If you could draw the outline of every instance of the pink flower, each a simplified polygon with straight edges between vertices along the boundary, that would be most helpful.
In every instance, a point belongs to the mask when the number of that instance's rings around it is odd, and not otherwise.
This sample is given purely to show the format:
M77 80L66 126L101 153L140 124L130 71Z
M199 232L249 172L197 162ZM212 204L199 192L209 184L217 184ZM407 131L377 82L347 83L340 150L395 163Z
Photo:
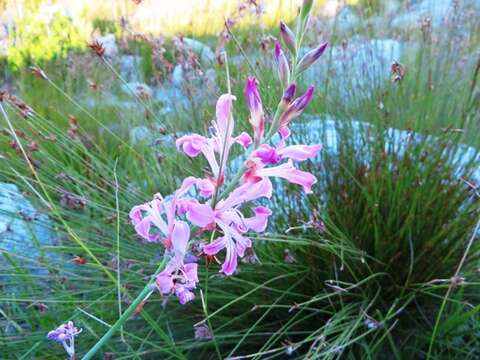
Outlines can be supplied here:
M246 170L243 176L243 181L247 183L255 182L268 177L281 177L292 183L300 185L304 188L305 192L310 193L312 185L316 183L316 178L312 174L296 169L293 165L293 161L303 161L315 157L323 147L319 144L311 145L296 145L286 146L285 144L290 135L290 130L286 127L279 128L280 140L277 146L273 147L267 144L260 145L258 149L253 152L246 164ZM284 159L288 159L288 162L275 167L265 167L269 165L277 164Z
M176 221L172 234L172 251L173 255L166 267L156 278L156 286L162 295L174 294L179 300L182 305L194 299L194 294L192 290L195 289L198 282L197 268L197 264L193 263L185 264L185 257L188 245L188 241L190 237L190 228L184 221Z
M265 121L263 108L261 99L257 87L257 81L255 77L248 77L246 83L244 92L248 108L250 112L250 116L249 121L253 128L255 143L259 144L264 134L265 126Z
M213 178L209 177L202 179L198 179L196 183L196 186L199 191L200 195L207 198L212 196L216 188L216 182Z
M257 232L261 232L265 230L271 211L267 208L258 206L255 210L255 216L247 218L243 216L239 209L244 203L255 200L262 197L271 197L272 191L270 180L241 185L236 189L225 199L218 202L213 210L209 204L201 204L197 201L193 200L185 200L187 210L186 215L188 220L195 225L202 227L206 227L212 224L223 232L223 235L211 243L203 247L204 254L213 255L226 248L226 255L225 260L222 266L222 271L227 275L232 275L235 271L237 267L237 257L243 257L246 249L250 248L252 244L250 239L243 235L250 230Z
M264 165L275 164L286 158L296 161L303 161L315 157L322 148L321 144L309 145L297 145L285 146L286 141L290 135L290 132L288 128L284 127L279 130L281 139L279 143L275 148L267 144L260 145L259 148L252 153L251 157L260 159Z
M257 206L254 210L255 215L249 218L244 218L242 224L237 225L237 229L241 232L244 233L250 230L257 232L257 233L264 232L268 224L268 217L272 214L271 210L266 207L262 206Z
M218 226L222 230L224 235L218 238L211 243L203 246L203 252L208 255L215 255L223 249L226 249L226 256L221 271L228 276L234 273L238 265L237 257L244 257L246 250L252 246L251 240L243 235L250 230L257 232L263 232L266 228L271 211L265 207L258 207L254 209L255 215L246 219L238 209L218 210L215 221Z
M199 155L202 151L202 149L206 142L206 138L197 134L190 135L184 136L176 141L177 150L181 146L183 150L189 157L195 157Z
M236 143L240 144L244 149L248 148L252 143L252 139L248 133L244 132L243 131L240 135L235 138Z
M63 342L67 340L73 340L73 338L82 332L82 329L79 330L76 326L75 328L73 321L70 321L66 323L61 325L54 330L50 331L47 335L47 339L59 342Z
M317 181L315 176L308 172L302 171L294 167L293 163L291 159L286 163L273 167L267 168L262 162L257 159L251 159L253 160L248 160L246 165L247 169L243 177L244 184L259 182L257 181L262 180L272 177L278 177L283 178L292 183L301 185L306 193L310 193L312 192L311 188Z
M153 200L144 204L133 207L130 212L129 216L133 224L138 235L148 241L153 242L163 239L163 243L166 248L170 249L172 242L172 235L176 221L175 218L179 198L189 190L198 180L192 177L188 177L183 181L182 185L175 193L172 199L168 200L162 198L161 194L156 194ZM154 229L151 228L153 224Z
M165 247L169 248L171 244L171 233L173 229L175 212L174 203L166 201L162 198L160 194L156 194L153 200L144 204L133 207L129 215L137 233L139 235L146 240L152 242L158 241L163 236ZM152 225L154 225L156 229L152 229ZM158 231L153 231L151 230L160 230Z
M196 134L186 135L180 138L176 142L176 146L178 150L182 149L185 154L190 157L195 157L202 153L207 160L212 171L213 177L218 177L219 175L220 168L215 155L215 152L219 150L218 144L217 144L215 139L209 138Z
M178 150L182 149L185 154L190 157L197 157L201 152L208 162L212 172L213 178L218 179L219 185L221 185L225 170L225 166L231 147L234 143L238 143L246 148L253 142L248 134L244 132L237 137L232 136L234 128L234 121L232 115L232 103L235 97L229 94L222 94L217 102L216 109L216 120L212 122L213 133L212 137L208 138L197 134L187 135L180 138L176 141L176 146ZM207 184L205 183L202 186L204 189ZM215 181L213 186L217 186ZM213 193L210 189L208 192Z

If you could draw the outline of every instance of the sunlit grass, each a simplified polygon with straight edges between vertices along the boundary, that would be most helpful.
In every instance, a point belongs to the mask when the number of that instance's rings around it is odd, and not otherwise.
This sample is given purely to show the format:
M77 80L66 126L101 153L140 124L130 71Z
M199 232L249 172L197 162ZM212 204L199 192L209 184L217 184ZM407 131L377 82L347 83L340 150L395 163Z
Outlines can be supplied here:
M215 342L223 357L247 355L254 359L284 358L290 351L292 358L338 358L342 352L345 358L398 358L425 357L438 311L479 215L478 193L470 179L479 164L473 160L459 173L455 169L459 143L479 148L475 63L460 68L461 59L470 55L471 46L462 46L454 36L441 37L452 29L442 29L440 43L422 42L401 59L409 71L400 84L389 81L389 63L379 87L367 83L366 98L351 85L352 99L348 100L320 85L309 113L299 119L293 136L300 141L317 136L327 145L328 140L312 132L311 119L335 118L341 146L336 154L326 147L320 159L308 168L320 179L313 195L304 198L295 187L282 185L274 196L275 220L266 235L254 239L255 251L262 264L242 264L240 274L226 280L217 274L218 266L201 261L201 284L214 339L194 340L194 325L206 317L200 298L185 308L152 294L143 311L131 319L124 328L124 341L117 336L103 349L119 358L216 359ZM50 269L47 276L30 276L22 267L27 254L4 254L10 261L0 271L10 279L1 284L4 289L15 284L18 292L0 291L0 357L55 359L62 356L62 348L46 341L45 333L69 318L84 330L77 343L79 355L84 354L118 317L118 288L125 307L142 288L162 257L159 245L140 243L128 221L128 210L157 192L170 194L184 176L202 173L202 164L188 160L175 151L172 139L177 133L193 130L206 134L214 109L207 103L198 104L193 113L177 111L168 118L168 135L158 134L158 142L131 144L128 133L133 126L151 124L143 108L127 110L119 106L105 106L108 91L117 92L121 83L99 59L88 56L75 58L76 71L68 71L69 65L59 61L44 67L53 83L31 76L29 69L22 69L16 79L20 97L36 111L34 117L24 120L12 106L2 102L14 127L25 132L24 146L32 140L38 142L39 150L33 154L38 179L33 176L23 157L11 148L12 135L0 134L0 181L16 183L39 210L49 214L60 237L58 245L42 248L62 256L63 263L52 263L46 258L32 259L36 265ZM480 252L477 241L472 248L458 280L447 302L433 346L435 358L478 359L479 294L478 259ZM269 51L257 51L260 35L246 26L234 31L252 59L252 68L243 62L230 64L232 91L237 97L234 114L239 129L248 130L247 112L242 93L246 75L258 71L265 108L271 113L280 90ZM184 32L206 34L224 22L219 14L208 14L196 24L183 22ZM64 190L87 199L84 210L61 206L60 199ZM402 140L406 151L399 151L396 140L387 133L390 127L408 130L415 141ZM226 89L225 66L214 65L219 81L218 95ZM79 122L78 138L69 136L68 115L74 115ZM369 131L359 134L351 119L370 124ZM97 93L88 88L87 79L94 79L105 87ZM95 100L93 107L85 108L78 96L86 94ZM128 5L132 16L143 7L152 8L146 1L136 7ZM325 231L313 226L311 220L324 220ZM229 55L240 51L235 43L228 44ZM71 261L77 255L87 260L82 266ZM162 105L152 101L153 111L160 113ZM268 24L267 20L254 18L255 24ZM331 66L328 52L321 60ZM52 200L46 201L40 182ZM8 128L4 118L0 117L1 128ZM467 155L466 147L460 147L460 156ZM278 13L267 11L273 22ZM284 261L287 253L295 260ZM319 40L312 34L311 43Z

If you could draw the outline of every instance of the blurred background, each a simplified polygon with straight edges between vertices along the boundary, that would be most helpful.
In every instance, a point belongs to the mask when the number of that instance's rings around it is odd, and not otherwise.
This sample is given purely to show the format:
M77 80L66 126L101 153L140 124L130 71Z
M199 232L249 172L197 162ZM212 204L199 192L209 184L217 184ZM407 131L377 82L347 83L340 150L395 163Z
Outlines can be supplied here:
M473 243L459 273L455 272L480 215L479 187L480 73L480 0L315 0L300 56L326 41L330 44L321 59L298 78L298 94L314 84L315 96L303 114L292 125L292 143L323 143L321 156L300 166L318 176L313 195L306 196L297 187L278 180L269 206L275 210L266 234L253 237L255 253L247 255L240 272L228 280L220 276L216 265L199 260L201 282L206 302L197 299L185 308L156 294L126 325L123 338L115 337L105 348L105 359L147 359L274 358L423 359L431 346L436 359L480 359L480 335L480 241ZM46 333L70 318L84 330L77 344L78 354L84 354L119 316L118 307L127 307L157 266L164 252L159 245L140 241L127 218L132 206L149 201L154 193L171 194L185 176L204 174L206 163L175 152L175 139L190 132L208 134L218 96L230 89L237 98L234 109L236 132L251 131L243 91L247 75L257 76L268 122L283 93L273 55L281 19L293 29L302 0L0 0L0 106L0 186L0 359L59 359L63 350L45 339ZM212 337L199 336L196 331L209 312ZM233 169L242 163L241 151L233 150ZM453 287L445 306L441 306L449 285Z

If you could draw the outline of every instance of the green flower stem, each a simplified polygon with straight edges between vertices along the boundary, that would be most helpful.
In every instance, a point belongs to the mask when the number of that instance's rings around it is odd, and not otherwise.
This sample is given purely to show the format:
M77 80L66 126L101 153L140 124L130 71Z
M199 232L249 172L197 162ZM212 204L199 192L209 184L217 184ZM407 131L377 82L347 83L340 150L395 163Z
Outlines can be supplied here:
M150 295L153 290L153 284L157 275L162 271L166 263L166 259L164 258L154 274L151 279L137 297L133 300L131 304L119 318L102 337L82 358L82 360L88 360L92 358L100 349L121 327L130 317L141 303Z
M282 101L280 101L278 105L270 127L268 132L265 137L265 142L271 141L270 140L278 130L279 128L279 123L278 125L279 120L282 110Z

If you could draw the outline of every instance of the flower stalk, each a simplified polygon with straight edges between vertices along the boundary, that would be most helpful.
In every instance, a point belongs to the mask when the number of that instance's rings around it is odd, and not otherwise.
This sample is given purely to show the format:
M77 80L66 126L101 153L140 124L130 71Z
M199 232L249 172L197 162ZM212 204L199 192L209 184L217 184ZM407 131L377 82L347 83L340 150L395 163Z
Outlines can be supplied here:
M135 311L142 303L146 299L147 299L154 289L153 285L156 277L163 269L166 263L166 259L164 258L149 282L146 285L136 298L134 299L130 305L119 318L93 347L80 359L84 360L88 360L93 358L93 357L101 348L123 325L130 317Z

